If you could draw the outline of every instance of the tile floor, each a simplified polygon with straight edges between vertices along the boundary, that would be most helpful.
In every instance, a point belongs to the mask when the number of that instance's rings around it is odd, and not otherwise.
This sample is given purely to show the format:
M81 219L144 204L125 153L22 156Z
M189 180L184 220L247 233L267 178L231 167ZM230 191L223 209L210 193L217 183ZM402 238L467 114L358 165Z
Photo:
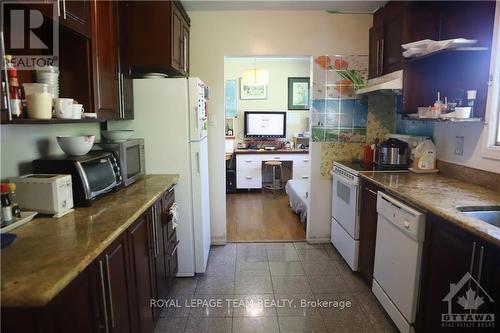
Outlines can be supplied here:
M177 278L170 297L177 300L180 307L164 307L154 333L181 332L212 332L217 333L232 332L236 333L257 332L269 333L280 332L397 332L369 289L348 267L334 248L329 244L313 245L302 242L290 243L233 243L222 246L212 247L206 273L192 278ZM185 302L215 302L219 300L218 306L185 307ZM319 301L329 301L330 307L322 307L312 306ZM302 306L305 302L311 306Z

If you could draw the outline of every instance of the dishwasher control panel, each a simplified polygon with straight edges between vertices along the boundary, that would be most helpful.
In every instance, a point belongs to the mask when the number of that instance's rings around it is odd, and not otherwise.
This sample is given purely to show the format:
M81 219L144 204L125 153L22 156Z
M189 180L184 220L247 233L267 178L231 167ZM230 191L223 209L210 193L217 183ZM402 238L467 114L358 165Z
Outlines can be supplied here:
M384 217L404 233L408 236L418 241L423 242L425 235L425 214L416 210L415 209L384 193L378 191L377 206L377 210L378 214Z

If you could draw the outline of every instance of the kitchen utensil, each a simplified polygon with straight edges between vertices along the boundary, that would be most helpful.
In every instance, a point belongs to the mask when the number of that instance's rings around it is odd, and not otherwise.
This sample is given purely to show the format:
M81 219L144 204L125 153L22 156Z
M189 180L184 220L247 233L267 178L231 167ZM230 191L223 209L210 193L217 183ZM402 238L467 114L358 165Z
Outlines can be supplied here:
M51 214L57 217L64 215L73 208L72 183L71 175L63 174L29 174L13 178L12 177L11 182L15 183L17 187L17 193L16 197L20 208L25 210L33 211L45 214Z
M380 144L379 155L379 163L383 166L397 167L404 166L408 165L409 159L409 148L407 143L398 139L394 138L390 138Z
M52 101L53 97L48 91L48 85L41 84L42 86L31 87L25 88L25 93L28 113L28 118L37 119L52 119ZM30 91L28 94L26 91Z
M68 137L60 136L57 137L57 142L60 147L67 155L74 156L81 156L87 154L91 149L93 145L95 139L95 135L84 135L82 136L66 136Z
M69 98L54 98L54 103L55 113L57 118L66 119L71 119L73 116L73 99Z
M106 139L109 141L114 142L121 142L125 141L131 137L135 131L131 130L108 130L106 131L101 131L101 135Z
M72 107L72 118L75 119L81 119L84 111L83 105L81 104L73 104Z
M28 96L35 93L48 93L49 91L49 85L45 83L24 83L22 86L24 90L25 94L25 96Z

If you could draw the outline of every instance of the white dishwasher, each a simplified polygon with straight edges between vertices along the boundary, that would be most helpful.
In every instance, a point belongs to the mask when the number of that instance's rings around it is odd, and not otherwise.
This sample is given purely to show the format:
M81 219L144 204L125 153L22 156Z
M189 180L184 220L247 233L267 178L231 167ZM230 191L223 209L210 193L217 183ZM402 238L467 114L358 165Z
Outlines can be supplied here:
M419 286L422 250L425 233L425 214L381 192L378 192L377 205L378 216L373 281L372 291L398 328L402 332L414 332L413 324L415 323Z

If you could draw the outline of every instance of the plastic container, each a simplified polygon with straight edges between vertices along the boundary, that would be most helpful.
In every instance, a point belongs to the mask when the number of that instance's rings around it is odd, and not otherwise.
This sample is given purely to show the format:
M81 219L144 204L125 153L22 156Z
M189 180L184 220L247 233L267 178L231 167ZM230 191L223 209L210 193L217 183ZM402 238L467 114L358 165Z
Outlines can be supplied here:
M414 148L412 152L413 168L419 170L435 170L436 166L436 148L434 144L431 140L428 139L423 141Z
M45 92L41 93L32 93L26 96L26 100L28 113L28 118L35 119L52 119L52 99L53 101L52 94Z
M25 83L22 85L24 90L25 94L26 97L32 94L37 93L49 93L49 85L45 83Z

